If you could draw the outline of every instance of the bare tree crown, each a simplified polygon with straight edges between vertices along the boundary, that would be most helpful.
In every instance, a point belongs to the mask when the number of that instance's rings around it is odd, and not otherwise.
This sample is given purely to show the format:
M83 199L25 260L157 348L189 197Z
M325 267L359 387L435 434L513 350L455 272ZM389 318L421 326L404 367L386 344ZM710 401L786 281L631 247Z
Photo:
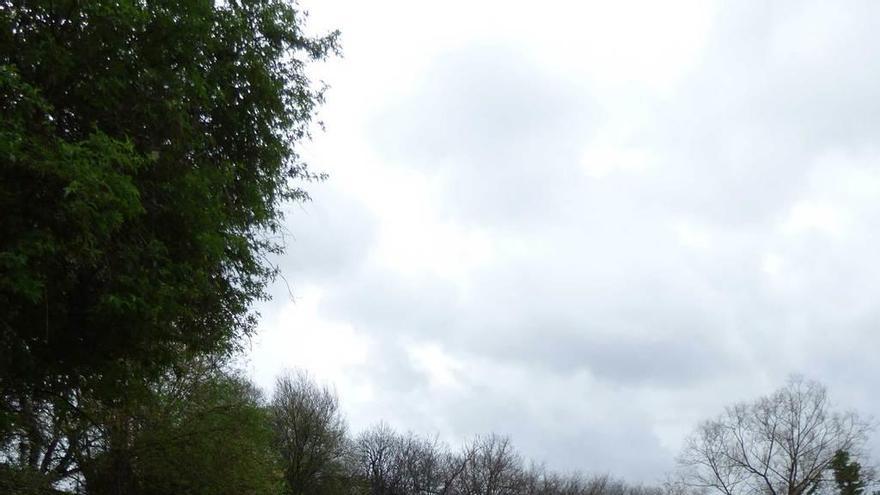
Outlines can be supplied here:
M853 413L833 410L825 387L819 383L796 376L789 379L786 385L770 395L749 403L741 403L727 407L718 418L703 422L687 440L678 461L683 482L690 487L718 491L725 495L806 495L817 492L829 482L827 472L836 452L842 450L858 455L866 440L870 425Z

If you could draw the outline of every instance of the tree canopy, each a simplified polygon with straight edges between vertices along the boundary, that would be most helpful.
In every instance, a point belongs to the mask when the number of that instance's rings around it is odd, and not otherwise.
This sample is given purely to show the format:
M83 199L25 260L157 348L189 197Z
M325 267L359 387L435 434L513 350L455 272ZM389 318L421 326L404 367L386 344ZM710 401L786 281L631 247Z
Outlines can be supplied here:
M203 484L199 491L187 486L183 464L162 464L173 456L212 449L233 456L241 467L262 458L223 446L218 436L199 436L200 442L173 443L173 437L201 427L240 436L242 448L261 444L265 410L259 400L233 400L244 392L229 377L195 382L204 394L186 397L192 408L169 413L159 387L173 376L185 376L203 359L217 360L219 368L255 329L254 302L266 296L265 287L276 273L267 257L283 249L282 204L309 198L303 184L322 177L311 172L297 154L297 144L306 137L324 89L307 76L308 63L338 53L337 34L311 35L304 32L304 11L286 0L165 0L151 1L0 0L0 312L0 482L40 489L73 479L88 484L90 493L128 493L138 478L168 481L167 493L220 493ZM228 482L233 471L204 457L198 468ZM164 456L148 456L135 447L152 438L162 438ZM198 412L204 404L210 409L223 404L224 415ZM244 475L230 486L254 491ZM180 472L173 480L162 477L174 468Z
M158 374L182 355L230 351L255 328L251 302L264 296L264 286L275 273L264 257L280 250L281 202L307 198L301 181L317 178L297 156L295 145L306 133L323 91L307 78L305 62L336 53L338 35L308 36L303 31L303 15L294 4L280 0L227 1L22 1L4 0L0 2L0 213L0 305L3 309L0 330L0 387L4 396L85 385L110 396L139 374Z

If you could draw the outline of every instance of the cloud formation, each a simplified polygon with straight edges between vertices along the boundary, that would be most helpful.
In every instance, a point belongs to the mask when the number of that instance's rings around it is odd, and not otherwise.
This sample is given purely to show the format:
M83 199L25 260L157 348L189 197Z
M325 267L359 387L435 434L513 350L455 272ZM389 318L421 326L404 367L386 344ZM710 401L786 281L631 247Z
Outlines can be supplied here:
M290 250L279 262L295 300L279 284L274 301L261 309L264 318L250 358L255 376L265 387L282 367L304 366L337 386L346 412L355 430L379 421L456 441L486 430L509 434L527 456L559 468L611 473L654 482L670 467L683 437L695 424L731 402L756 397L780 385L788 373L799 372L826 382L838 403L870 415L880 409L871 392L876 389L880 268L874 257L880 242L880 103L875 2L666 2L526 3L448 2L431 8L411 2L353 2L339 0L310 5L315 25L341 28L347 57L319 70L333 85L322 117L329 127L302 151L315 168L331 173L329 182L311 187L314 202L290 209Z

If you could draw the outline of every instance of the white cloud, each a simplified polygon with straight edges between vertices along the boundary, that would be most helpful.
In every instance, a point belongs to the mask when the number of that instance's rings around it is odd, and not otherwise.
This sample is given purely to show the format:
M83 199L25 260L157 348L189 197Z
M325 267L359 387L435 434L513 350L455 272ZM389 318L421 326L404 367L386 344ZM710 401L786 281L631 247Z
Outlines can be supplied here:
M333 84L322 116L329 128L302 150L314 167L331 173L330 182L313 187L315 203L291 210L289 228L296 238L280 262L299 301L267 304L251 363L261 384L285 367L302 366L336 384L355 430L382 419L399 428L438 434L451 442L488 430L510 434L525 454L557 467L611 472L649 482L663 476L689 427L731 402L767 393L795 370L826 380L842 403L875 412L876 331L880 267L874 260L880 239L880 152L875 144L880 136L879 70L874 2L563 2L424 2L335 0L308 4L318 25L342 28L346 57L315 72Z
M843 234L845 220L843 212L831 204L806 201L801 201L792 206L783 227L785 232L792 235L814 232L835 236Z
M271 390L275 377L286 369L296 367L305 369L322 381L335 384L347 400L356 400L370 393L371 384L360 382L354 374L358 368L366 364L376 354L370 352L371 343L368 337L358 333L350 324L332 321L320 314L319 305L323 295L321 289L316 287L305 287L293 301L289 301L278 307L271 308L271 312L264 310L263 329L253 343L250 355L257 382L267 390Z

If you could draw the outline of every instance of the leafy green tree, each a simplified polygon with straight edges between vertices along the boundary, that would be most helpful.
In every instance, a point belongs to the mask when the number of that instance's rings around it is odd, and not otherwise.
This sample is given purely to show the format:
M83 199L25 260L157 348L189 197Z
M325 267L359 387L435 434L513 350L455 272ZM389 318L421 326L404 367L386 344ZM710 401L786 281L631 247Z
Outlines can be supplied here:
M114 401L143 376L158 376L175 362L198 353L229 353L256 325L250 303L265 296L264 286L275 274L265 257L280 250L281 209L283 201L307 199L302 181L317 178L297 156L294 146L304 136L323 93L306 76L305 63L337 52L337 35L311 37L303 33L303 13L286 0L113 0L0 0L0 309L0 394L2 429L9 430L16 415L11 404L34 397L62 394L78 389Z
M66 415L50 401L35 401L30 423L38 432L26 431L11 443L14 448L6 449L4 464L0 465L0 487L15 488L4 493L55 493L51 487L73 488L95 495L111 494L152 495L179 494L254 494L277 495L283 486L280 459L273 445L269 412L261 393L245 378L210 359L198 358L182 364L145 385L146 392L113 404L82 395L77 396L80 415ZM31 435L41 436L41 441L31 442Z
M295 4L282 0L149 0L0 0L0 391L0 481L29 479L28 486L56 486L109 459L141 480L146 457L127 457L133 444L142 440L150 403L158 401L154 387L171 373L184 372L196 356L229 356L253 330L256 316L250 308L276 273L265 257L281 250L281 203L307 199L303 182L317 178L296 155L295 144L306 135L323 91L306 77L306 63L337 53L337 33L317 37L303 34L303 14Z
M95 434L104 445L91 456L80 454L81 480L87 493L99 495L120 493L149 495L198 494L250 494L271 495L280 493L282 482L279 459L272 446L268 412L260 392L245 378L202 361L197 361L183 371L169 374L154 385L152 397L125 411L107 410ZM129 430L118 436L122 427Z

